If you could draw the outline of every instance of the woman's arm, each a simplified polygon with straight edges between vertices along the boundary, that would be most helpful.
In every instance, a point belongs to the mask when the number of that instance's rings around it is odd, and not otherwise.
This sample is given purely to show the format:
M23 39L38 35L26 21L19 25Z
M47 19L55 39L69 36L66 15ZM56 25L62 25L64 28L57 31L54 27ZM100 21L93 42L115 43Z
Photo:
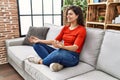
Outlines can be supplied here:
M63 46L60 48L65 49L71 51L75 51L79 48L78 47L77 45L72 45L70 46Z
M39 43L49 44L47 45L52 45L52 44L54 40L41 40L40 38Z
M79 48L78 47L77 45L66 46L65 47L63 43L56 40L54 40L54 42L52 44L54 47L59 48L65 49L71 51L75 51Z
M27 39L32 43L42 43L51 45L54 41L55 40L43 40L38 38L34 36L32 36L29 38Z

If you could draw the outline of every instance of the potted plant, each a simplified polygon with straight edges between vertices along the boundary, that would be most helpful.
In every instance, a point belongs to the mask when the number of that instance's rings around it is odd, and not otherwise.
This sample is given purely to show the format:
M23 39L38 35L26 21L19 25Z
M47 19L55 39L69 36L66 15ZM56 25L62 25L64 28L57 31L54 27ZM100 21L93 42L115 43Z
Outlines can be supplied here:
M99 20L98 18L99 22L104 22L104 17L103 16L99 16Z

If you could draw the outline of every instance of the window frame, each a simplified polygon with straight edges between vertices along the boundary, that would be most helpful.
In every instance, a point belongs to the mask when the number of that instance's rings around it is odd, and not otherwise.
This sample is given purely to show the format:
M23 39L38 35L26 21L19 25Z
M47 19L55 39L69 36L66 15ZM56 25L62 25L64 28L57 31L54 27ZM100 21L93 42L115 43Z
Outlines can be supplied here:
M44 22L44 17L48 16L52 17L52 24L54 24L54 17L56 16L58 16L56 17L61 16L61 26L63 23L63 16L62 18L63 14L62 10L61 10L61 14L55 14L54 11L54 0L52 0L52 14L44 14L44 6L43 8L44 5L43 0L42 1L42 14L33 14L32 1L33 0L30 0L30 4L31 12L30 14L20 14L20 9L19 0L17 0L18 16L19 28L20 37L24 37L27 33L24 35L22 33L22 28L21 30L22 26L21 28L21 22L20 17L23 16L30 16L31 18L31 26L34 26L33 22L34 24L33 19L33 17L36 16L41 16L42 18L42 25L43 27L45 23ZM61 9L62 9L63 4L63 0L61 0Z

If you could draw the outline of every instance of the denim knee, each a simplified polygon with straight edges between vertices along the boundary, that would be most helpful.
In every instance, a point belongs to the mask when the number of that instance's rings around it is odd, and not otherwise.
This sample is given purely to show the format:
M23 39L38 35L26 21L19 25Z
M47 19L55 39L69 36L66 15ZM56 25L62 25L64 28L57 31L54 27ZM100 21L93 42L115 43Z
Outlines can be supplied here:
M33 43L33 48L37 48L41 45L45 45L42 43L35 43L34 45Z
M33 48L35 49L40 45L37 43L35 44L33 44Z
M59 50L56 50L54 51L47 56L43 61L43 64L48 66L52 63L54 62L59 63L62 61L62 58L59 56L62 55L57 52Z

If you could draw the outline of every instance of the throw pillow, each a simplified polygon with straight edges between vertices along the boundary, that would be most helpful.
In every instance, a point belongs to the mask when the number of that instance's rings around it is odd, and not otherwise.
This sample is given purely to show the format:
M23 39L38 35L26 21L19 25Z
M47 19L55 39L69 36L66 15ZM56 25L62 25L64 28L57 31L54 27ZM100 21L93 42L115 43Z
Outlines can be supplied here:
M26 36L23 42L23 45L31 45L33 44L29 42L28 38L31 36L35 36L41 39L46 39L46 36L49 29L48 27L33 27L31 25Z

